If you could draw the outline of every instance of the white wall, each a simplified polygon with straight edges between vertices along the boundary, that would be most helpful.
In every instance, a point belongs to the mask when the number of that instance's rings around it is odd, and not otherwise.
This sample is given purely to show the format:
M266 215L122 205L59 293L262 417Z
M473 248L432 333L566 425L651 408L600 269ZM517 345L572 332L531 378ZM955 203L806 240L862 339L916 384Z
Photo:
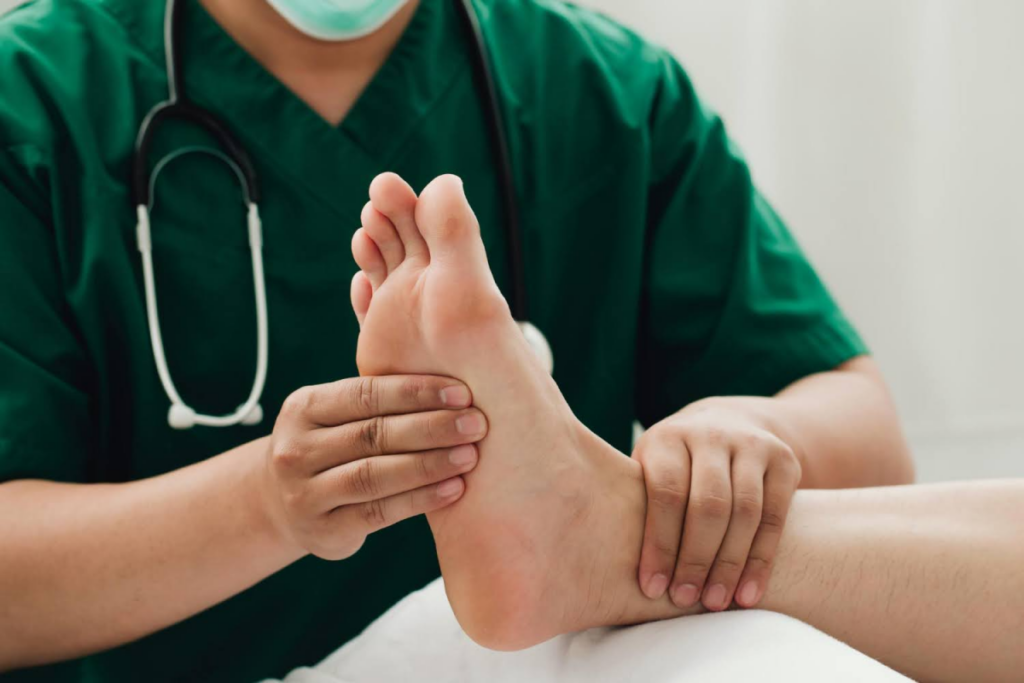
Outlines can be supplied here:
M922 479L1024 474L1024 305L1024 271L1020 266L1024 243L1024 49L1018 30L1024 23L1024 4L1016 0L866 0L822 3L811 0L585 0L670 48L688 69L707 101L719 111L751 162L758 183L783 214L844 307L864 333L889 378L916 451Z
M708 102L718 109L750 160L758 182L786 218L845 308L866 336L890 380L917 454L922 480L1024 474L1024 312L1024 271L1019 265L1024 243L1024 41L1017 36L1024 23L1024 4L1018 0L865 0L827 3L805 0L585 0L671 48L691 73ZM0 11L16 2L0 0Z

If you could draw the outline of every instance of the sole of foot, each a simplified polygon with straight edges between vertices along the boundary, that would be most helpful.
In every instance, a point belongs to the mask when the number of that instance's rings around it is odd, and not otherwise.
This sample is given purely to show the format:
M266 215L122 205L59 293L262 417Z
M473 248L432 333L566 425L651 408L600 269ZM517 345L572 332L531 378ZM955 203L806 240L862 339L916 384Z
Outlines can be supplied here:
M511 650L529 647L559 634L596 626L631 623L681 614L667 599L653 602L641 594L636 578L646 501L640 465L607 445L577 420L556 385L532 354L491 274L476 219L457 177L441 176L428 185L419 196L395 174L384 174L373 181L360 228L353 238L353 253L362 271L353 284L353 306L362 324L356 360L362 374L428 373L456 377L472 388L474 404L489 418L488 436L480 443L480 465L466 477L466 493L458 503L429 515L448 596L459 622L472 639L491 649Z

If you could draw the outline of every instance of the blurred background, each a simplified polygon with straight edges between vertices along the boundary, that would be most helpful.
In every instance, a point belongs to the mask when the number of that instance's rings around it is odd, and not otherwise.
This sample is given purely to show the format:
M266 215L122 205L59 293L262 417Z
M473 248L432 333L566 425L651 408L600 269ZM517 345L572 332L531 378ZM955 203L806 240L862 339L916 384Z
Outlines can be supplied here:
M827 3L803 0L582 0L671 49L690 73L707 103L718 110L751 163L758 184L787 220L827 283L867 340L890 381L916 455L921 481L1024 475L1024 267L1024 42L1018 35L1024 23L1024 3L1019 0L866 0ZM16 4L15 0L0 0L0 12Z
M717 110L748 158L757 183L787 221L838 300L866 338L890 382L914 450L920 481L1024 475L1024 58L1024 3L1019 0L864 0L830 3L806 0L582 0L668 48L681 60L708 104Z

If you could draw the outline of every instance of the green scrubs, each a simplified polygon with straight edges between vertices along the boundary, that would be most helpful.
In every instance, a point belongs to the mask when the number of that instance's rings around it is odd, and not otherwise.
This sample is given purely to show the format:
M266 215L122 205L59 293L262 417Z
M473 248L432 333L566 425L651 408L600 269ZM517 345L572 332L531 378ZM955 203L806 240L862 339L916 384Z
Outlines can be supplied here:
M150 349L129 185L134 134L148 109L166 96L162 33L164 3L157 0L33 0L0 22L0 481L28 477L77 482L144 478L177 469L268 433L284 398L297 387L353 376L357 328L347 297L354 266L348 247L373 176L395 170L418 189L441 172L459 174L478 215L498 283L509 285L496 179L480 95L473 86L468 47L450 1L424 0L396 48L340 127L328 125L238 46L196 2L187 4L183 50L188 95L226 122L252 154L261 180L270 335L269 370L260 425L173 431ZM617 448L629 452L633 419L650 425L700 397L716 394L772 394L804 375L830 369L865 350L777 215L752 186L749 170L672 56L601 16L553 1L478 0L477 5L507 122L524 229L526 275L533 321L548 335L556 358L556 378L577 416ZM428 527L418 518L373 535L357 555L339 563L306 558L244 593L174 627L106 653L12 677L101 681L254 680L318 661L405 595L439 575ZM247 395L255 365L255 320L250 265L238 185L224 165L194 154L173 162L160 177L153 214L157 290L169 365L180 393L200 412L230 413ZM188 127L172 126L160 134L151 163L166 151L205 141Z

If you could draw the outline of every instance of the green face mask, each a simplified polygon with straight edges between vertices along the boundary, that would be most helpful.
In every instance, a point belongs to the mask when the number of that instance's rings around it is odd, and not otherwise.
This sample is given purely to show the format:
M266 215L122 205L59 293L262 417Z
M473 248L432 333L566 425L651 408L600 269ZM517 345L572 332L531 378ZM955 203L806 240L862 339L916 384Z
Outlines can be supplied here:
M408 0L268 0L271 6L290 23L303 33L320 40L337 41L354 39L373 33L388 21Z

